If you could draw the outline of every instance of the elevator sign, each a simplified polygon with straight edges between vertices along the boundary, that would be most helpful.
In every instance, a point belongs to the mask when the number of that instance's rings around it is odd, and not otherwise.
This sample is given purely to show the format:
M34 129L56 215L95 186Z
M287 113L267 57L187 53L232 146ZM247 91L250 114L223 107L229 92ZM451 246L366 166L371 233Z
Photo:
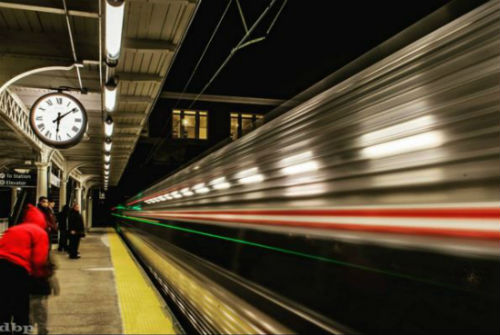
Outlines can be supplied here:
M36 187L36 176L32 174L28 173L19 173L14 171L12 172L0 172L0 187Z

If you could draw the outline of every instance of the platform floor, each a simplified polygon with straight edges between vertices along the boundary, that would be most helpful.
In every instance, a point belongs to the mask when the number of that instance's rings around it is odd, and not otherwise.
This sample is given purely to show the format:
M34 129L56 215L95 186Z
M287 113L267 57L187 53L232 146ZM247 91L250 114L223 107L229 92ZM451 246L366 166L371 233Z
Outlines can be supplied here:
M81 242L80 249L81 259L71 260L63 253L53 250L52 254L58 266L56 275L60 288L60 294L56 296L50 296L48 304L48 328L50 334L168 334L179 333L179 329L164 302L158 295L148 279L129 253L119 236L111 229L92 230Z

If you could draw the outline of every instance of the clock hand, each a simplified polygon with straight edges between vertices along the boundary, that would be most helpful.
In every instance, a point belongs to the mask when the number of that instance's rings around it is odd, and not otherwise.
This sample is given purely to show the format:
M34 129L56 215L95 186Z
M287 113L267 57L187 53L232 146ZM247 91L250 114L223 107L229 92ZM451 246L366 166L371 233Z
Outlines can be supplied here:
M73 109L69 111L62 115L58 114L58 116L54 121L53 119L53 123L60 122L60 120L69 114L76 110L77 110L77 108L73 108Z
M57 122L56 134L58 134L60 122L61 117L61 113L58 113Z

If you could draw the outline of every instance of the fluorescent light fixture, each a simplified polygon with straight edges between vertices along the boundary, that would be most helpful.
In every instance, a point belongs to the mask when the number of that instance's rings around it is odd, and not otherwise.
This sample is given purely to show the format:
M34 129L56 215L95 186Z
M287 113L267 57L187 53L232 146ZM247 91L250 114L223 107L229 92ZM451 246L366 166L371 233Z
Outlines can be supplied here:
M110 117L109 114L104 123L104 132L106 137L111 137L113 133L113 130L114 124L112 119L111 116Z
M199 166L196 166L192 169L197 170L199 169Z
M315 161L309 161L307 162L306 162L294 165L281 169L282 172L287 175L292 175L301 173L314 171L318 170L319 166L319 164Z
M251 176L239 179L239 182L243 184L248 184L260 182L264 180L264 176L261 174L256 174Z
M106 52L107 59L113 62L117 62L120 54L123 28L124 10L125 4L124 0L106 0L105 24L105 30L106 38L105 42Z
M104 173L105 176L108 176L109 174L109 170L105 170Z
M110 163L111 157L112 156L108 153L109 154L104 154L104 162L106 163Z
M109 170L110 168L110 164L108 163L106 164L104 164L104 170Z
M195 190L205 187L205 183L199 183L192 187L193 190Z
M173 191L175 192L171 192L170 194L172 197L177 199L182 198L182 195L177 191Z
M287 165L295 164L299 162L301 162L308 159L311 159L313 155L311 151L307 151L302 153L285 158L280 161L280 163L286 166Z
M437 147L443 144L444 142L443 134L439 131L433 131L425 133L400 139L376 145L365 148L361 150L361 154L363 157L372 159L395 155L403 153L426 149Z
M107 83L104 87L104 104L105 110L109 112L113 112L116 108L117 96L117 86L116 81L117 80L113 79L111 81Z
M111 152L112 145L112 141L111 138L107 137L105 140L104 145L104 151L107 152Z

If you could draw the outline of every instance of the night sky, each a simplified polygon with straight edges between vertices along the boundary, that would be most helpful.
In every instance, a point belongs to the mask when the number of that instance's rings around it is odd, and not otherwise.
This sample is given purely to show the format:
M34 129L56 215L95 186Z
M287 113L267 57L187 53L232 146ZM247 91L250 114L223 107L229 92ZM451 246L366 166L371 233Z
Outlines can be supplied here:
M267 38L263 41L240 50L231 60L206 93L276 98L290 98L364 53L450 1L402 1L398 2L382 1L339 1L317 0L313 1L289 0ZM228 2L224 0L204 0L200 8L168 77L164 89L170 91L181 91ZM245 34L234 0L188 91L198 93L239 40ZM270 0L240 1L248 22L254 22ZM253 38L263 36L284 0L278 0L258 29L252 34Z
M238 51L205 93L214 94L289 99L391 37L449 2L441 0L425 1L378 2L370 1L319 1L289 0L266 39ZM151 143L157 143L159 139L166 138L165 124L171 121L160 102L151 113L149 127L150 138L141 138L118 186L109 191L110 204L121 202L165 175L195 156L196 152L160 166L149 159L152 154ZM164 90L181 92L228 2L224 0L203 0L194 20L167 78ZM244 29L234 0L230 7L187 92L198 93L244 34ZM240 1L249 27L251 26L271 0ZM284 1L278 0L249 39L263 36Z

